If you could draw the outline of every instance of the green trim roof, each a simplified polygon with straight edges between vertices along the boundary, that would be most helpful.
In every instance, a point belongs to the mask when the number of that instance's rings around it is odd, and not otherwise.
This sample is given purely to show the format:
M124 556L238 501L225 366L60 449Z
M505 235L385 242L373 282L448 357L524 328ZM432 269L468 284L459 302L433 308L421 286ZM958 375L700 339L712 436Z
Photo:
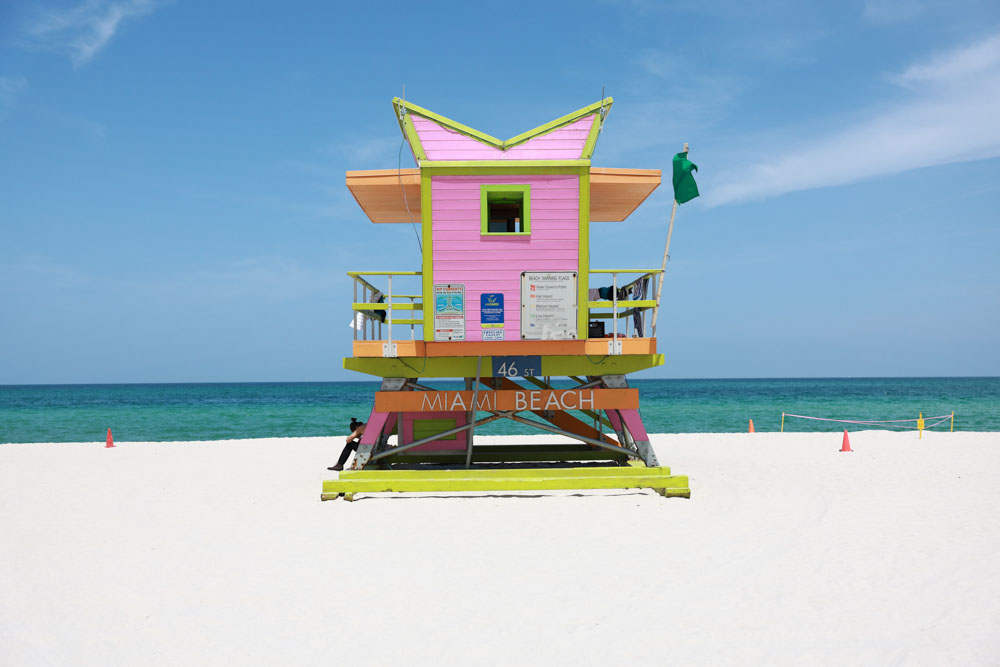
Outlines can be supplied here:
M502 150L506 150L577 121L589 115L597 115L591 134L591 139L587 141L581 158L590 159L596 138L614 102L610 96L599 101L506 140L502 140L469 127L419 106L396 97L392 101L395 115L401 131L410 144L417 159L426 159L419 137L413 129L412 123L407 123L407 115L410 114L422 117L488 145Z

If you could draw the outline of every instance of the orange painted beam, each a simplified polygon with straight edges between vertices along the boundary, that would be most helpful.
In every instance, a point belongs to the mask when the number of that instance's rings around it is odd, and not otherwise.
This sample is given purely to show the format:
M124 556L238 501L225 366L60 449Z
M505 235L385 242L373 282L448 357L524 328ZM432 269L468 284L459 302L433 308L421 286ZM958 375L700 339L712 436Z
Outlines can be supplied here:
M540 412L588 409L637 409L639 404L638 389L592 389L538 390L520 388L480 391L477 398L477 409L483 411L507 411L511 410ZM473 391L408 391L380 392L375 393L375 410L381 412L469 412L472 406Z
M358 358L382 357L384 341L377 340L375 341L353 341L352 352L352 356ZM425 356L425 343L422 341L404 340L406 341L394 341L397 346L397 356L402 357L421 357Z

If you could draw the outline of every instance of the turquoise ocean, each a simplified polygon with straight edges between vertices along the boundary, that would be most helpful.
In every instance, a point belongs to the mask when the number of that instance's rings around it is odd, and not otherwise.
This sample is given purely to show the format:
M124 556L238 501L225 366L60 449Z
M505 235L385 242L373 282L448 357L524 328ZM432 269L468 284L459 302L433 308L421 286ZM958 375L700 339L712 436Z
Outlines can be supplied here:
M118 441L169 441L342 435L352 417L366 421L378 382L290 383L125 384L109 385L0 385L0 443L103 441L109 427ZM640 390L642 417L650 433L745 432L752 417L757 431L778 431L782 413L850 420L890 420L913 419L922 411L925 418L955 413L955 431L1000 431L1000 378L958 378L711 379L707 380L660 379L632 380L630 384ZM865 427L787 417L785 431L832 431ZM480 434L541 433L508 420L500 420L476 430ZM442 389L461 388L457 382L430 383ZM945 422L934 430L947 430L951 422Z

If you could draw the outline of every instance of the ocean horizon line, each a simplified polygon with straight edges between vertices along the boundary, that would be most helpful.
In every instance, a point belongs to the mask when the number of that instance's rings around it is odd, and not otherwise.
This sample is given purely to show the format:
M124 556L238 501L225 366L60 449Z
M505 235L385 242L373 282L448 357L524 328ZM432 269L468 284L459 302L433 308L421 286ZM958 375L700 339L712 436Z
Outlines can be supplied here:
M0 388L54 387L167 386L253 385L294 385L380 383L379 379L358 379L356 380L267 380L177 381L95 382L78 382L0 383ZM630 382L669 381L788 381L851 380L925 380L1000 379L1000 375L855 375L851 376L769 376L747 377L648 377L630 378ZM425 381L459 381L459 378L426 378ZM557 379L563 376L550 376Z

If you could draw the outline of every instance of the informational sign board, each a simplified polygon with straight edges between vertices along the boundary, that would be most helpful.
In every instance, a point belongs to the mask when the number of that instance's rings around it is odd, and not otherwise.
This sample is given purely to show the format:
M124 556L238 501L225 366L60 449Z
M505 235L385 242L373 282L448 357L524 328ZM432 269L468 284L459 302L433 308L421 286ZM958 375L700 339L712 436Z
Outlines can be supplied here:
M521 338L527 340L570 340L577 338L577 272L521 272Z
M504 293L481 293L481 322L483 326L499 324L504 324Z
M434 341L465 341L465 284L434 284Z
M482 293L480 299L480 316L482 332L482 341L504 341L504 293Z
M537 355L531 356L492 356L492 371L493 377L506 377L510 378L519 377L537 377L542 375L541 370L541 357Z

